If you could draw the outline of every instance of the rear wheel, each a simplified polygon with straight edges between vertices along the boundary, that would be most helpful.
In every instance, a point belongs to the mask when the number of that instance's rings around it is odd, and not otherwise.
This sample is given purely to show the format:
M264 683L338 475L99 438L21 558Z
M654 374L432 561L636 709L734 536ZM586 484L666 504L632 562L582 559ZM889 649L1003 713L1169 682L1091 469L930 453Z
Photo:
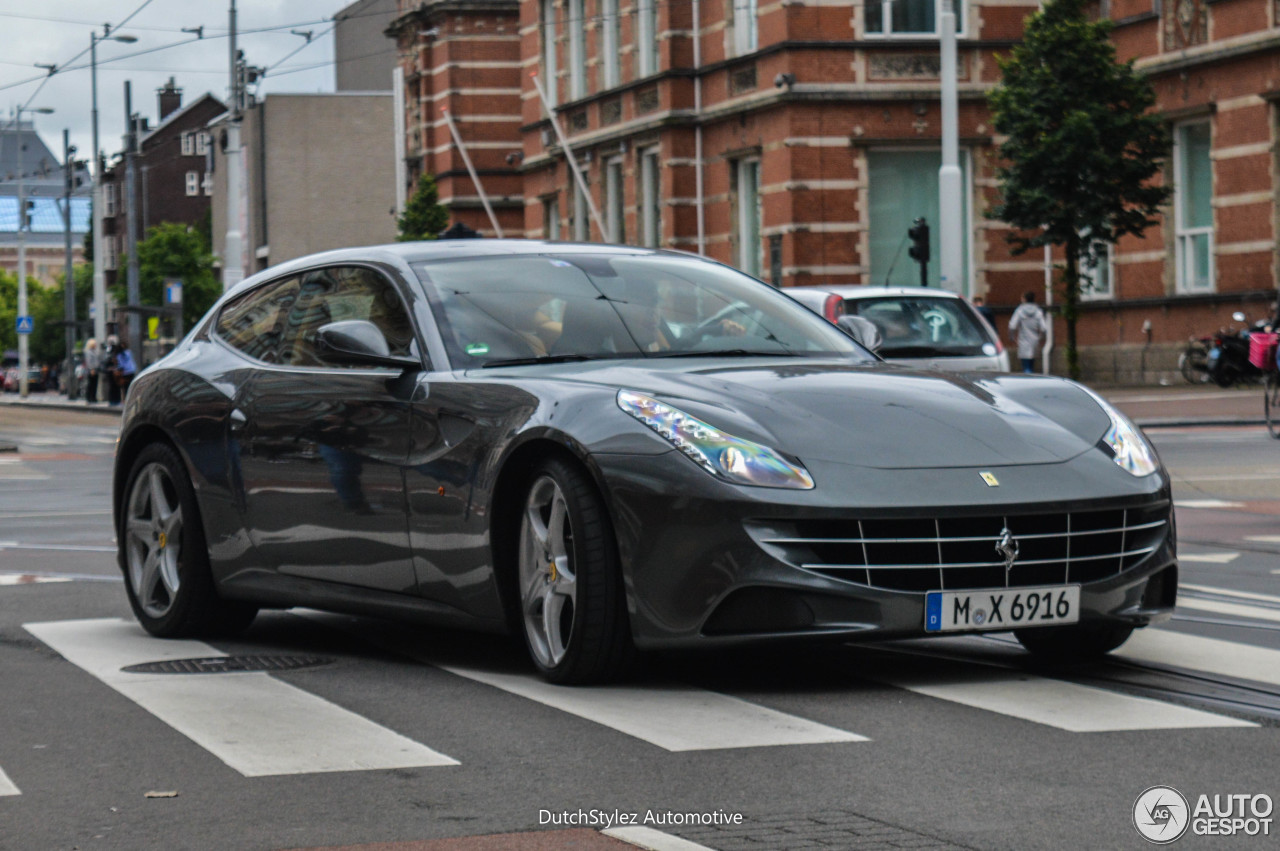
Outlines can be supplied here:
M1274 438L1280 439L1280 373L1272 371L1267 373L1264 394L1264 409L1265 417L1270 434Z
M1089 623L1055 627L1042 627L1014 631L1015 636L1025 649L1038 657L1053 661L1082 661L1103 655L1119 647L1131 636L1134 627L1124 624L1102 623Z
M517 562L521 619L528 649L534 662L548 680L566 685L617 680L629 666L633 651L615 540L603 502L588 476L561 458L543 461L532 475L521 516Z
M1208 368L1208 350L1203 344L1193 343L1187 346L1179 356L1179 367L1182 375L1187 382L1194 384L1207 383L1210 379Z
M129 477L118 536L124 555L125 582L130 605L143 628L160 638L237 633L247 627L258 611L253 605L222 600L214 588L203 532L193 489L178 455L168 445L154 444L140 452Z

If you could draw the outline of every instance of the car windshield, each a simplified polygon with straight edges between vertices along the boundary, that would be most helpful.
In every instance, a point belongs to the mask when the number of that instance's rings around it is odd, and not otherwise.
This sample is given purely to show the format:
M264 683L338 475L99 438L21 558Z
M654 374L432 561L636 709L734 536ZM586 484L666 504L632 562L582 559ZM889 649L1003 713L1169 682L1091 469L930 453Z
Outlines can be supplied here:
M426 262L414 266L432 302L451 361L460 368L540 361L713 355L834 357L875 360L845 334L767 285L719 264L667 254L553 254L492 256Z
M958 298L912 296L847 299L846 312L871 320L881 332L883 343L877 352L884 357L972 356L996 353L993 346L989 353L983 347L993 345L970 308Z

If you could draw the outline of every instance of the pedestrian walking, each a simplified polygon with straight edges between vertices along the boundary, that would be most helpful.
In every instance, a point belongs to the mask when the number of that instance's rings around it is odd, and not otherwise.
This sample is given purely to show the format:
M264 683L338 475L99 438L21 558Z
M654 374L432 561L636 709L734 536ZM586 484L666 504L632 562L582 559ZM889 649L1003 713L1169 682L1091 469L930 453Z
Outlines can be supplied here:
M85 344L84 359L87 378L85 396L86 401L90 404L96 403L98 399L99 376L102 367L103 353L96 338L89 338Z
M1037 304L1035 291L1026 291L1023 297L1023 303L1016 308L1009 323L1010 338L1017 345L1017 352L1024 373L1035 373L1034 360L1042 338L1046 332L1046 320L1043 312Z
M121 335L115 347L113 375L113 384L117 390L117 397L111 404L118 404L127 397L128 389L137 371L136 365L129 347L128 338Z
M993 310L985 304L985 299L981 296L974 296L971 303L977 312L990 324L993 329L995 328L995 315Z

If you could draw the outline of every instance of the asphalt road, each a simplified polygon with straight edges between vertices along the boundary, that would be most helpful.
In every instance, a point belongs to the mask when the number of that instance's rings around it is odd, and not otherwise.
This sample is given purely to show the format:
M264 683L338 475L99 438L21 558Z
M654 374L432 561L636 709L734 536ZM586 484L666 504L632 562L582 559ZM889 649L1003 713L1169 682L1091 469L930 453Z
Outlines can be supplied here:
M627 847L573 822L578 810L654 816L649 826L708 848L1146 848L1133 825L1133 802L1146 788L1167 783L1188 796L1257 792L1280 800L1280 447L1259 428L1163 429L1151 434L1175 478L1183 592L1176 621L1138 634L1111 662L1052 669L1034 667L1006 636L652 659L638 682L616 689L553 689L537 683L513 641L297 611L265 613L242 638L210 646L149 640L133 625L115 564L108 506L114 420L82 413L0 409L0 435L20 451L0 454L0 849L280 849L545 831L450 848ZM221 655L309 658L310 666L267 673L126 674L124 664ZM1177 848L1277 848L1275 822L1269 837L1182 837ZM742 824L673 825L667 811Z

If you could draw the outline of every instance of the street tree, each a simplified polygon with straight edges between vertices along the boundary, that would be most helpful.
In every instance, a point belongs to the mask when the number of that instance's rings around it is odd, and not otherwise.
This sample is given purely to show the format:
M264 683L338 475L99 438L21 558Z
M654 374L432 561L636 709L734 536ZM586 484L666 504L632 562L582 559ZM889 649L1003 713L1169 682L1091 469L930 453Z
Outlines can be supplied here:
M987 215L1010 224L1015 229L1007 238L1015 255L1043 245L1062 246L1065 254L1060 283L1061 311L1067 326L1066 359L1071 378L1080 377L1076 328L1080 295L1082 261L1089 268L1098 262L1097 245L1116 242L1123 235L1143 236L1169 198L1172 188L1154 181L1170 151L1170 137L1163 120L1151 111L1156 97L1147 80L1134 71L1132 62L1119 63L1109 38L1111 22L1087 20L1084 0L1050 0L1027 21L1022 42L1009 56L997 58L1003 79L989 96L996 132L1006 137L998 150L1004 162L997 169L1001 198Z
M165 222L149 229L146 238L137 244L139 272L139 293L142 305L157 306L163 305L164 291L167 279L177 279L182 281L184 325L189 328L198 321L223 292L214 270L214 258L205 235L199 229L180 223ZM112 291L117 303L126 303L124 277L122 273Z
M439 203L439 195L437 185L432 175L424 174L413 195L407 203L403 213L398 219L398 241L433 240L448 226L449 214L446 208Z

